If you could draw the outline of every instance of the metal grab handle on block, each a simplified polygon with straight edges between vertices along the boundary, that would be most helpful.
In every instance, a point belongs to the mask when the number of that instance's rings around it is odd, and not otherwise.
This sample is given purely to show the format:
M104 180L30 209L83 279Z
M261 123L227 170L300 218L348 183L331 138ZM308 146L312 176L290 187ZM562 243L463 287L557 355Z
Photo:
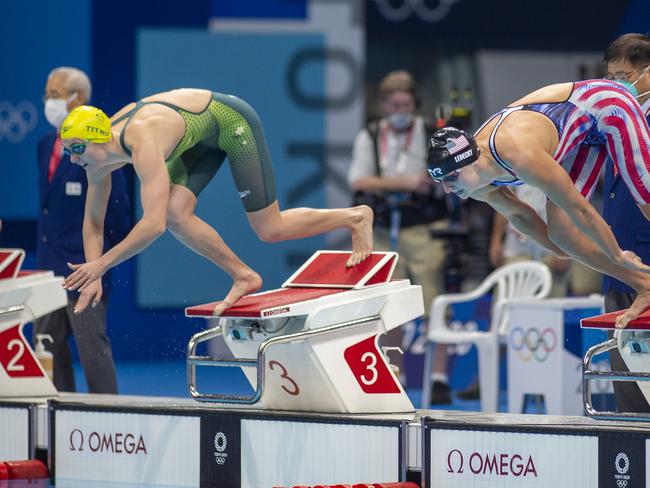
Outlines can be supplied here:
M187 381L190 394L197 401L206 402L240 404L253 404L259 401L264 392L266 353L271 346L305 340L311 337L333 333L346 328L356 328L382 319L379 315L343 322L320 328L271 338L261 343L258 352L257 358L227 358L195 355L198 345L222 334L224 329L220 326L195 334L190 339L187 350ZM200 393L196 386L196 366L237 367L257 367L257 383L255 392L251 395L236 395Z
M593 407L590 381L599 380L632 381L650 381L650 373L638 372L625 372L599 371L591 370L592 360L596 355L607 352L613 349L617 348L617 339L613 338L592 347L587 351L583 360L582 371L583 401L585 411L587 416L602 420L627 420L646 421L650 420L650 413L598 411Z

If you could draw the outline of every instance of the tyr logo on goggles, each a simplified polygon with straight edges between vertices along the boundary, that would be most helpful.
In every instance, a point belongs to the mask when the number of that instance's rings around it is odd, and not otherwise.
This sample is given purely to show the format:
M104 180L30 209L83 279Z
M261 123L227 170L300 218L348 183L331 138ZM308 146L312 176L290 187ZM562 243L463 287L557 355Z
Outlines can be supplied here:
M447 182L452 182L457 180L459 176L461 169L457 169L448 174L444 176L440 176L441 170L437 168L433 170L431 169L427 169L430 175L434 182L438 183Z

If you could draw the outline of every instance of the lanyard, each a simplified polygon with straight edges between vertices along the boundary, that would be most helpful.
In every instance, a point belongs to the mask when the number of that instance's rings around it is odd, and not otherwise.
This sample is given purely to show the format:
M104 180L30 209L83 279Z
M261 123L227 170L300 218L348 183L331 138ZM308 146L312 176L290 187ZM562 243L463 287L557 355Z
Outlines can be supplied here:
M386 155L387 147L387 141L388 131L391 130L388 126L384 125L380 130L380 136L379 134L380 142L380 157L382 161ZM415 120L408 131L402 151L406 151L410 147L413 135L415 124Z

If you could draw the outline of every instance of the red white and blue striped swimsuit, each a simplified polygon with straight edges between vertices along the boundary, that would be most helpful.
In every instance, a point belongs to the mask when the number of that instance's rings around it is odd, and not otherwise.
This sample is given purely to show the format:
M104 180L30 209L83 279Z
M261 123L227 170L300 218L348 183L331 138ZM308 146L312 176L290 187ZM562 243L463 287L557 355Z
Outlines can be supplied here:
M511 166L499 156L494 143L497 130L508 115L519 110L531 110L547 116L554 124L558 132L559 141L553 157L569 174L577 189L587 198L591 197L604 163L610 157L636 202L640 204L650 203L650 130L643 112L636 99L623 85L609 80L588 80L574 83L568 100L561 102L529 104L505 108L489 119L479 130L496 117L500 117L489 138L490 151L497 162L514 177L511 181L495 181L491 184L498 186L515 185L523 183L516 175Z

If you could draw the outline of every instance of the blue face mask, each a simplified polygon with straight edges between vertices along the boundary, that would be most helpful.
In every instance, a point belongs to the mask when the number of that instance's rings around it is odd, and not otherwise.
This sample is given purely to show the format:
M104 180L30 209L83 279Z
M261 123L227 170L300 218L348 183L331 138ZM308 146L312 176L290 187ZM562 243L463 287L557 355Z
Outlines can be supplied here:
M399 131L404 130L408 128L412 125L414 117L414 113L401 112L390 114L387 118L389 125L395 130Z

